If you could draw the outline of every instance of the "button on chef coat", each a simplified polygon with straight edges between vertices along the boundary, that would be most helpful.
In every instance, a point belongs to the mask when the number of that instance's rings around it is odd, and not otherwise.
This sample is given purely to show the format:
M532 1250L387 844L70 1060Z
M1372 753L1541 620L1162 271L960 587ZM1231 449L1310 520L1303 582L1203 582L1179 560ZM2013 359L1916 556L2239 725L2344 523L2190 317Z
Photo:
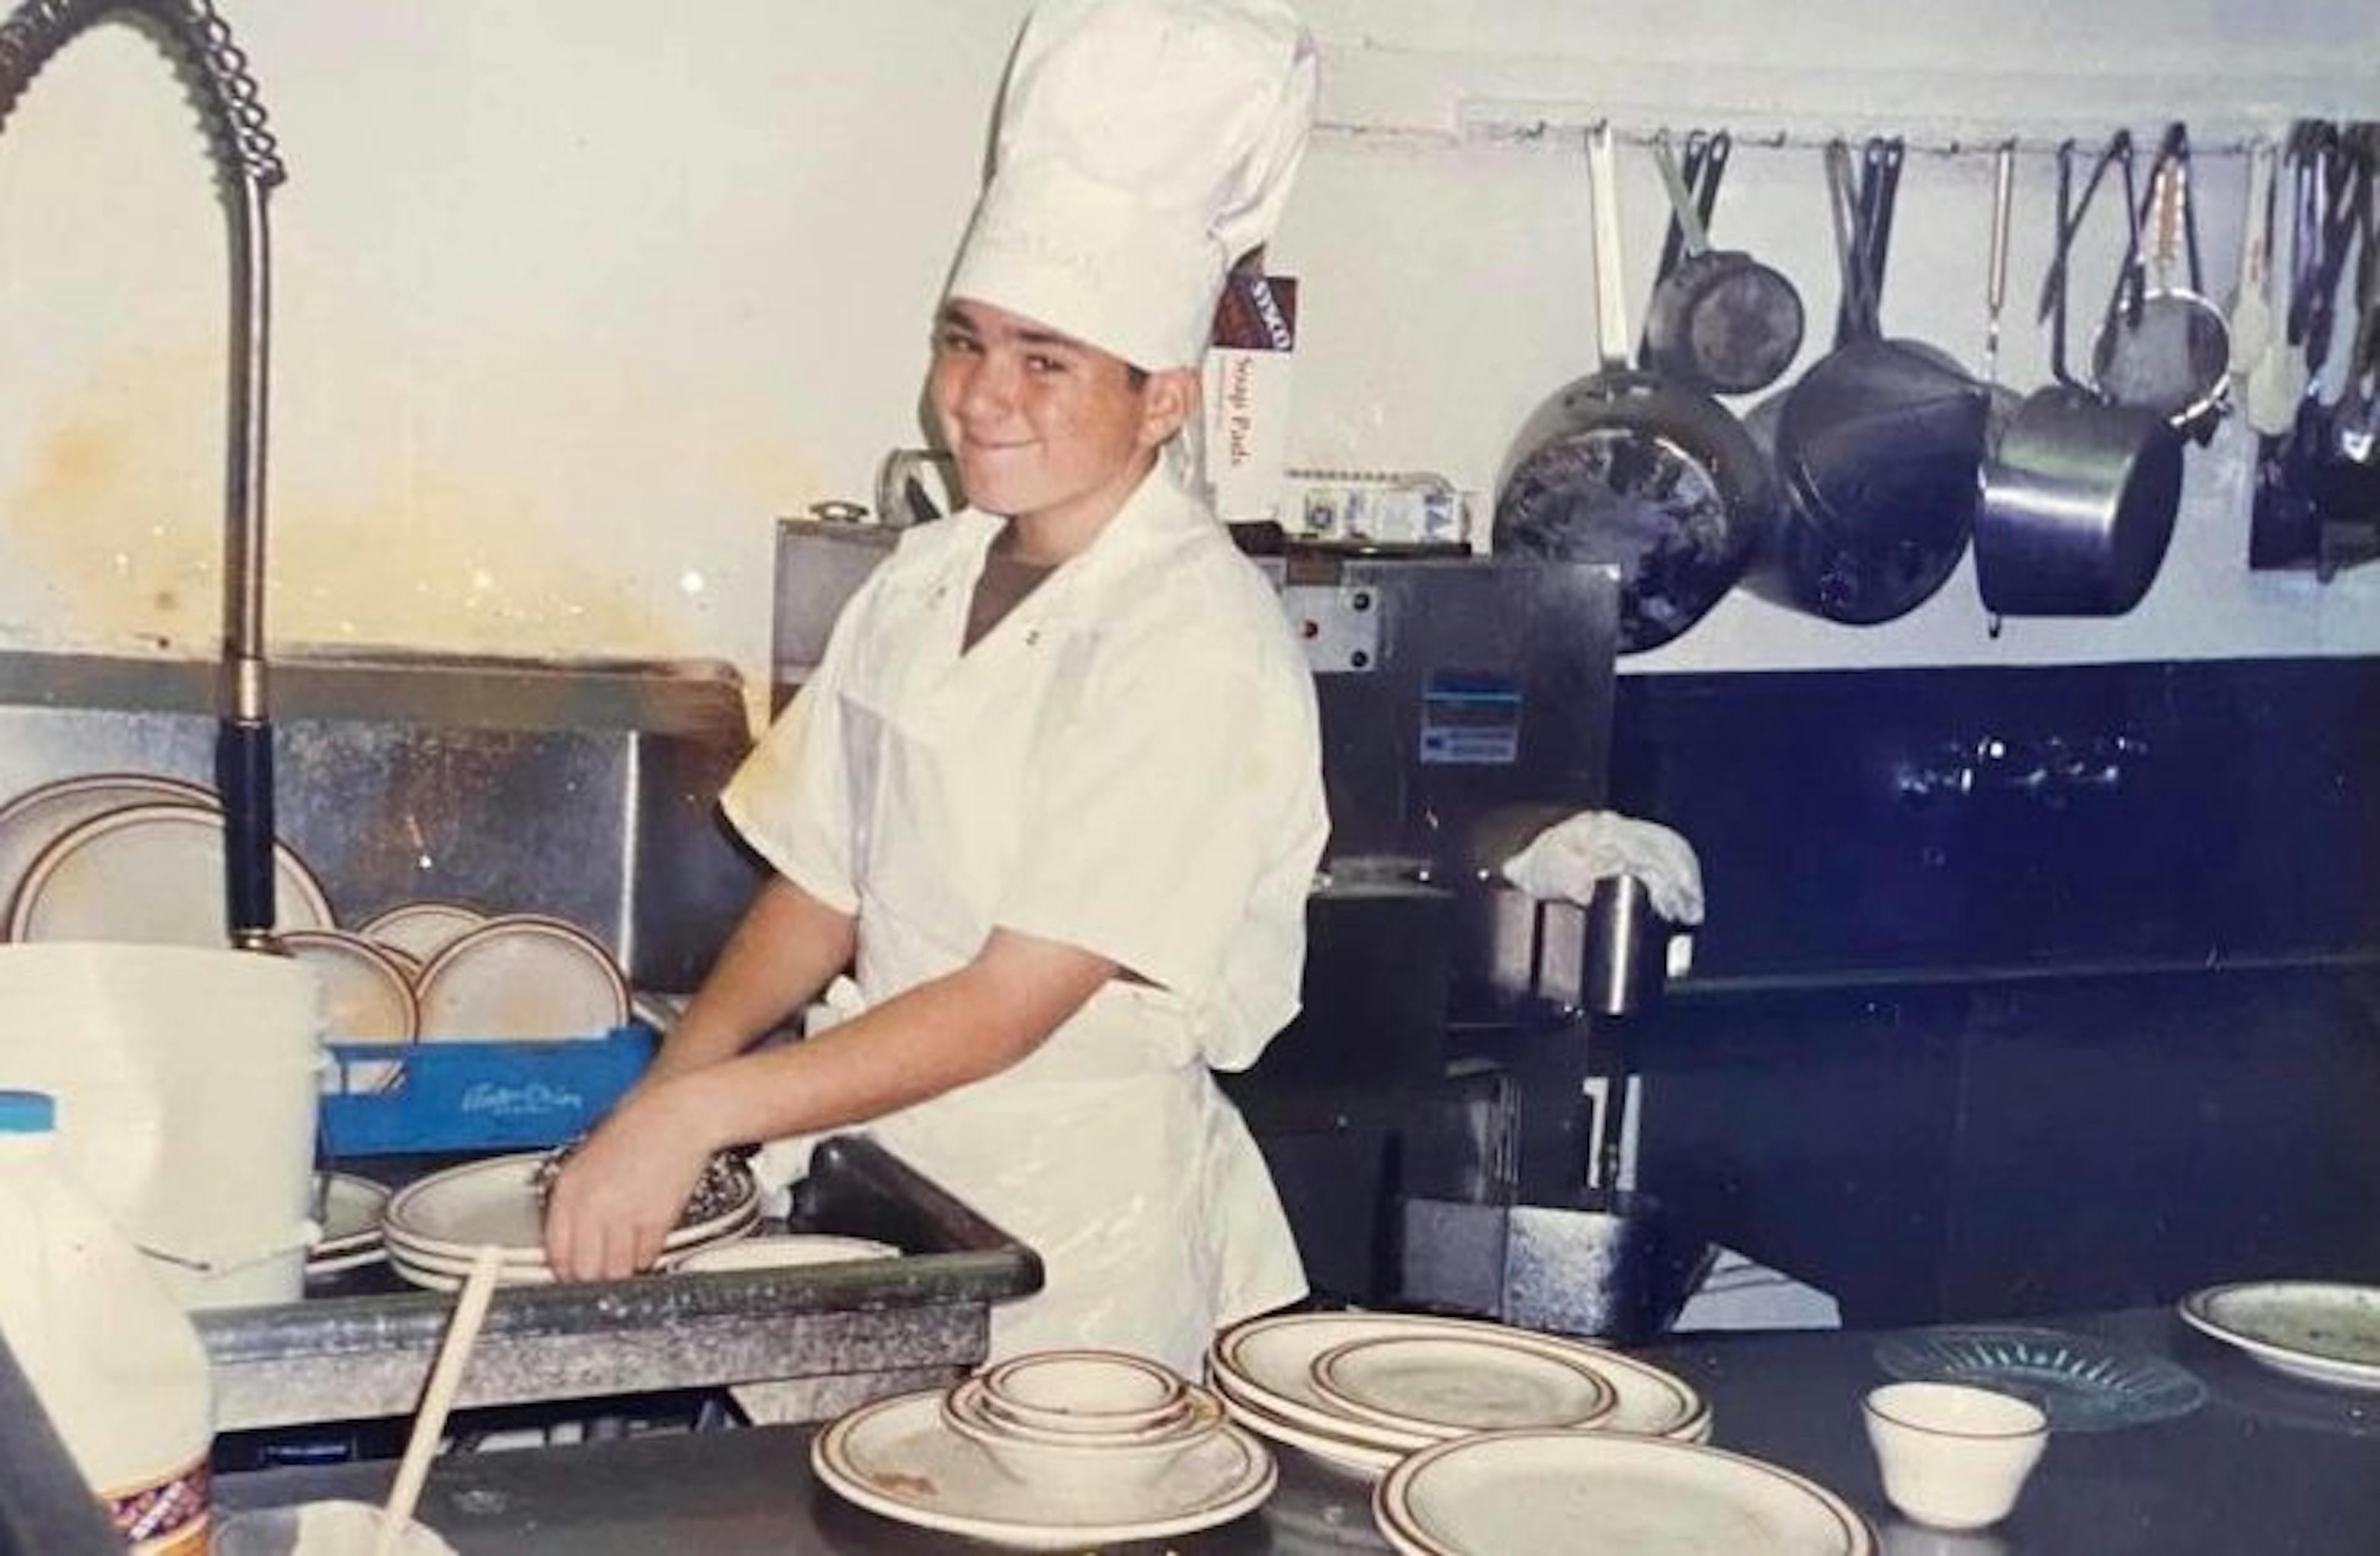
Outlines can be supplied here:
M722 796L728 817L772 865L822 903L857 918L857 991L869 1004L967 964L995 927L1089 949L1147 981L1111 980L1029 1057L1006 1071L873 1122L874 1136L1043 1256L1044 1291L992 1312L993 1355L1087 1342L1124 1346L1193 1372L1215 1326L1303 1295L1304 1274L1275 1190L1246 1128L1208 1072L1246 1068L1297 1009L1306 894L1326 833L1313 686L1271 590L1202 504L1181 489L1162 461L1098 538L964 655L960 645L970 593L1001 520L970 510L911 530L844 610L820 666Z

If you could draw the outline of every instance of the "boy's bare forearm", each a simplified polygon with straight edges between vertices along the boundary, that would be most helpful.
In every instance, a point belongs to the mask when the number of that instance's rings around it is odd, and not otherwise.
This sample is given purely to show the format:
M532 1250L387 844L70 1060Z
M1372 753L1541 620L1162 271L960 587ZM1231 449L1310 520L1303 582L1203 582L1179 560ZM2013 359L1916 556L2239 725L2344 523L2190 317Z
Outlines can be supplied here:
M758 893L694 998L663 1043L650 1078L662 1079L703 1068L738 1055L814 997L852 960L855 920L835 911L783 876L773 876Z

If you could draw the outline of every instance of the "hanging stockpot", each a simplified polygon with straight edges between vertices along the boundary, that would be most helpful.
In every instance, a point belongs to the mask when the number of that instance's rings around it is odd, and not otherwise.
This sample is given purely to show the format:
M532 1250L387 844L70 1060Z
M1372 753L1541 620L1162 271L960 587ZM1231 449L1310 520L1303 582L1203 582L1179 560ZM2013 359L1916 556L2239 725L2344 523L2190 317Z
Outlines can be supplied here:
M1660 374L1631 369L1614 154L1609 128L1604 125L1588 137L1594 204L1598 371L1564 387L1535 411L1520 431L1500 482L1493 537L1497 553L1613 565L1620 573L1619 650L1632 653L1666 643L1698 621L1738 581L1774 506L1766 464L1741 423L1712 396Z
M1673 211L1672 237L1680 240L1683 257L1665 262L1649 307L1642 358L1646 368L1706 394L1754 394L1778 381L1800 351L1805 321L1801 298L1786 276L1743 251L1715 249L1707 235L1708 217L1729 154L1730 140L1724 131L1711 139L1702 157L1700 191L1690 188L1665 136L1655 139L1654 155Z
M1773 456L1783 494L1777 558L1789 599L1802 607L1845 625L1874 625L1905 614L1939 590L1964 553L1979 493L1978 471L1987 433L1990 400L1984 387L1945 352L1921 342L1883 336L1880 302L1903 150L1897 140L1870 140L1855 188L1849 149L1838 141L1828 148L1828 180L1844 279L1835 349L1791 387L1776 416Z
M1984 606L1994 615L2117 615L2136 606L2162 565L2180 505L2183 466L2180 434L2166 414L2154 407L2119 403L2080 384L2067 363L2067 309L2072 243L2092 199L2111 164L2122 167L2129 234L2123 272L2135 274L2139 213L2131 199L2131 143L2120 132L2099 157L2079 204L2072 198L2073 143L2058 152L2057 239L2040 311L2050 322L2053 383L2028 395L1984 466L1983 497L1974 526L1977 584Z

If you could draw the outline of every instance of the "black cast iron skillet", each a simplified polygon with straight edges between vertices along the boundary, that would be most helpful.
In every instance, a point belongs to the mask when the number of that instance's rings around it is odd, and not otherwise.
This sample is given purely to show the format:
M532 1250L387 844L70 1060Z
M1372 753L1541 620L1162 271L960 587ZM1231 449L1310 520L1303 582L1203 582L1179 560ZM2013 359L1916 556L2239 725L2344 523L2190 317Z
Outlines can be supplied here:
M1711 396L1658 373L1631 369L1612 138L1607 125L1590 134L1597 260L1598 371L1562 388L1536 409L1520 430L1499 485L1493 540L1498 553L1610 564L1620 574L1619 650L1632 653L1667 643L1698 621L1736 583L1760 539L1774 501L1766 463L1741 423Z
M1863 177L1854 189L1849 151L1839 142L1828 151L1846 277L1836 348L1793 385L1776 418L1774 458L1784 496L1779 553L1791 599L1819 614L1849 625L1873 625L1906 614L1939 589L1964 553L1979 496L1978 474L1988 433L1990 397L1983 385L1946 352L1922 342L1886 338L1880 325L1880 301L1902 152L1899 141L1871 140L1864 149Z

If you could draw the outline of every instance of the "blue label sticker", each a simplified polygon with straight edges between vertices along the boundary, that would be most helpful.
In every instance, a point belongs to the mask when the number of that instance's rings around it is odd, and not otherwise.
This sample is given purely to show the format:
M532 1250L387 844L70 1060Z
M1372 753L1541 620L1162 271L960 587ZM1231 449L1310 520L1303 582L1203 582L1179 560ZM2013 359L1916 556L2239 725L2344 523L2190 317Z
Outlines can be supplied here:
M1513 765L1519 759L1524 698L1516 682L1493 674L1440 670L1429 674L1424 689L1418 760L1425 765Z

